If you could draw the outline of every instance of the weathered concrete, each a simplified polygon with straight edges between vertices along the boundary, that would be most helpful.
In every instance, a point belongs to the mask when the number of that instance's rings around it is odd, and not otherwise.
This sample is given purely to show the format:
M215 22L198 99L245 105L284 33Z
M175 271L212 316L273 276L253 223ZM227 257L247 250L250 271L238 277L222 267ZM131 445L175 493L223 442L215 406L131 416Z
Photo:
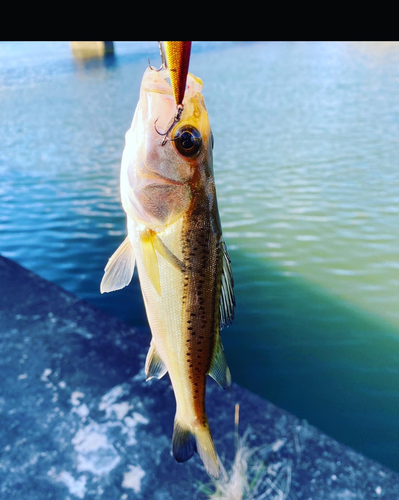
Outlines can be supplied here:
M206 497L199 491L199 483L210 483L197 455L186 464L177 464L169 454L175 406L168 376L160 381L144 382L143 365L149 342L148 335L111 318L53 284L46 281L7 259L0 257L0 370L2 381L0 396L0 497L8 500L129 499L181 500ZM249 444L258 445L283 440L284 444L268 457L268 474L271 481L290 463L291 471L290 500L335 499L399 500L399 475L338 443L311 426L236 385L225 392L209 379L208 389L208 415L218 451L227 466L234 450L234 404L240 403L240 431L250 428ZM275 491L265 498L278 498Z

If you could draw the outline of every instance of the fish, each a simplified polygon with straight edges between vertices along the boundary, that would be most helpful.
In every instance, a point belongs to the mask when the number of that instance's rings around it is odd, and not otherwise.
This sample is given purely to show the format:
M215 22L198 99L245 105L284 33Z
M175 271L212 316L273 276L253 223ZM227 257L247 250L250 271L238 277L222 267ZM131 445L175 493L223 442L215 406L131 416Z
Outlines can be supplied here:
M188 72L182 110L179 119L175 120L176 103L170 82L170 70L166 67L156 70L149 66L143 74L140 95L130 128L126 134L120 174L120 191L122 206L126 214L127 236L106 264L100 287L102 294L128 286L137 267L146 312L152 335L145 365L146 379L160 379L168 372L176 400L176 410L172 440L172 453L177 462L185 462L198 452L208 474L216 479L219 475L219 462L206 413L205 402L207 374L226 390L232 381L221 341L220 330L233 322L235 307L234 286L231 262L223 236L217 201L213 164L213 136L202 91L203 83L201 79ZM166 143L163 130L168 131Z
M176 104L178 106L182 105L184 96L191 52L191 41L163 41L166 56L167 66L169 68L171 84Z

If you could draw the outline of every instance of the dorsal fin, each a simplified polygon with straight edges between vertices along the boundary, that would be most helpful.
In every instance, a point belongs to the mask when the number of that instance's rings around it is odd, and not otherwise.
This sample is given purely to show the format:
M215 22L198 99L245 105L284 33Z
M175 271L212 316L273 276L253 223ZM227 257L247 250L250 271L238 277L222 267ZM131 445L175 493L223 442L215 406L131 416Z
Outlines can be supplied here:
M234 317L235 298L234 293L234 285L231 267L231 263L225 243L222 239L221 244L223 262L222 281L221 285L220 304L219 313L220 311L220 327L221 329L232 324Z
M100 286L101 293L109 292L121 289L129 284L133 276L135 264L135 258L133 248L128 236L110 258L105 268L103 277Z
M157 352L155 346L152 341L146 358L145 368L146 378L147 381L153 378L161 379L167 372L166 366L164 364L161 358Z

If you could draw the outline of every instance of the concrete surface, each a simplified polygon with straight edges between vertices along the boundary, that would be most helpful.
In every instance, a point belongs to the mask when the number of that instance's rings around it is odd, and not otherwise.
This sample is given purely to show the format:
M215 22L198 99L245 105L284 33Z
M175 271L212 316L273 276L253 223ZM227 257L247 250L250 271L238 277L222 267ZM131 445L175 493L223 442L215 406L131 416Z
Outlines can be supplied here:
M213 487L197 455L185 464L176 464L170 453L175 404L168 377L145 383L143 369L150 336L105 314L7 259L0 256L0 371L2 380L0 396L0 498L9 500L140 499L168 500L203 499L201 483ZM340 444L306 423L233 383L232 390L224 391L209 378L207 403L209 420L218 452L228 469L234 450L234 409L237 402L240 406L240 433L248 429L248 443L252 446L275 444L274 451L260 451L253 458L264 461L265 481L258 493L267 491L266 499L399 500L399 475Z

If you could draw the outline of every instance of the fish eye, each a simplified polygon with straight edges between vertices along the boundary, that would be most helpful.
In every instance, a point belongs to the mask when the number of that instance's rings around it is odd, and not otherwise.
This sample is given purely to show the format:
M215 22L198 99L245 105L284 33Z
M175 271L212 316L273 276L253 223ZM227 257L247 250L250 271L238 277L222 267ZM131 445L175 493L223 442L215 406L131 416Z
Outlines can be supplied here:
M178 129L173 140L173 141L178 151L184 156L188 157L192 157L196 155L200 149L202 141L201 136L198 130L191 126L188 125Z

